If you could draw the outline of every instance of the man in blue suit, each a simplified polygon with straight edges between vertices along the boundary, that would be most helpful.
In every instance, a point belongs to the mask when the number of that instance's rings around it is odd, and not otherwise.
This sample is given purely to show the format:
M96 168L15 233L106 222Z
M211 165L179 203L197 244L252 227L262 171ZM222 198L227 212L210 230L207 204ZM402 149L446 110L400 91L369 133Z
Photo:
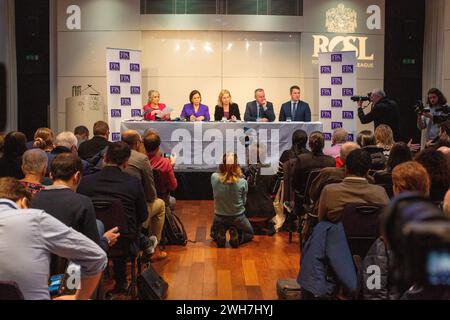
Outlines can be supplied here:
M279 121L286 121L288 117L293 121L311 122L311 111L309 105L305 102L300 100L300 88L295 85L290 88L291 101L285 102L287 103L282 104L279 117Z
M255 122L271 122L275 121L275 115L272 103L267 101L265 97L265 93L263 89L255 89L255 100L247 103L244 117L244 121Z

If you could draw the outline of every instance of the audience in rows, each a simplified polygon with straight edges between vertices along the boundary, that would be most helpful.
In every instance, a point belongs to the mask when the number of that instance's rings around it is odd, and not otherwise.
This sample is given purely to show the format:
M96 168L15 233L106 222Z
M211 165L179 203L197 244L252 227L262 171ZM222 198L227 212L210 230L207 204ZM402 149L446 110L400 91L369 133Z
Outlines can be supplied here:
M86 288L78 291L76 298L90 298L96 288L102 271L106 267L105 252L118 241L123 234L116 227L105 232L103 224L97 219L92 201L98 199L119 199L126 214L129 232L137 235L133 245L135 252L141 251L153 262L166 258L168 254L155 245L164 238L163 231L166 215L173 211L173 199L170 195L178 186L174 171L175 155L167 156L160 151L161 139L157 133L150 130L142 135L132 129L122 133L122 142L108 142L109 128L105 122L97 121L93 129L94 137L89 140L89 129L80 125L74 132L62 132L55 137L49 128L39 128L27 151L26 137L21 132L9 132L0 144L0 178L0 189L0 220L10 215L14 218L1 224L0 241L23 242L29 253L25 258L11 248L2 248L2 254L20 261L37 256L39 276L22 265L18 273L12 273L12 264L1 262L0 279L16 280L27 299L49 299L45 284L50 271L57 272L49 266L51 254L80 263ZM357 143L348 142L348 133L340 127L332 134L332 147L324 150L324 134L315 131L308 137L305 131L297 130L293 133L291 149L284 151L280 159L283 169L285 200L300 201L293 194L295 190L304 196L309 195L317 214L317 223L302 250L301 269L298 279L305 298L351 298L357 296L357 273L341 222L345 204L351 203L387 205L390 197L397 197L412 190L420 197L440 206L450 215L450 137L450 120L441 124L438 138L433 146L422 151L413 158L413 145L394 141L391 128L381 125L373 132L364 129L357 135ZM249 166L248 175L243 175L236 153L226 153L218 169L211 177L215 213L210 235L220 248L225 247L228 231L230 245L235 248L252 240L255 231L248 218L251 214L248 201L249 188L262 181L260 175L251 174L251 169L260 169L264 161ZM378 263L382 266L382 277L391 277L389 260L399 255L397 246L392 247L392 238L386 234L376 240L363 261L363 266ZM366 299L396 299L403 295L410 298L418 295L404 287L392 286L388 288L384 281L381 289L369 292L362 286L362 297ZM123 292L128 288L125 259L113 259L115 292ZM269 187L267 202L258 201L262 211L268 206L273 213ZM429 219L417 216L417 222ZM302 215L297 206L293 213ZM29 215L19 215L26 208ZM11 228L22 231L14 235ZM323 260L329 261L329 267L322 264ZM54 228L56 236L49 234ZM428 205L421 205L425 209L430 210ZM263 147L258 145L258 155Z
M341 216L345 205L351 203L366 203L384 205L388 203L389 199L384 189L380 186L374 185L369 183L366 177L371 165L370 154L363 149L356 149L349 153L345 162L345 177L341 183L326 185L321 193L319 204L318 215L319 221L325 220L333 222L337 222L341 220Z
M147 156L139 152L142 144L142 139L138 132L133 130L127 130L122 135L122 141L126 143L130 147L131 151L130 157L128 161L128 165L123 172L125 172L136 177L141 181L143 188L147 205L148 213L149 214L148 219L144 222L143 227L148 230L148 236L155 236L159 244L162 239L162 234L165 218L166 205L164 201L157 197L155 182L151 165ZM150 261L153 261L163 259L167 257L167 253L161 250L158 246Z
M20 182L13 178L0 178L0 243L5 244L0 246L1 263L0 272L0 280L16 281L25 299L30 300L46 300L50 298L48 286L51 253L67 259L80 266L81 283L79 289L74 296L64 296L59 299L89 299L97 287L103 271L107 264L107 258L105 252L94 242L82 234L67 226L42 210L34 209L28 209L31 196Z

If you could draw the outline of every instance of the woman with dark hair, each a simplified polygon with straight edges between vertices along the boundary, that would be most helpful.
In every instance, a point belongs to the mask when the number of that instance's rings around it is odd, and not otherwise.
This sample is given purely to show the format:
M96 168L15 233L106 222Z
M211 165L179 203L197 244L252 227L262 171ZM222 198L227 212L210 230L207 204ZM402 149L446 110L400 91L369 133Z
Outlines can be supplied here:
M26 137L23 133L14 131L7 134L4 140L4 153L0 161L0 177L14 177L18 179L25 178L21 168L22 164L22 156L27 149L26 144Z
M326 167L336 167L336 161L333 157L325 155L323 152L324 146L324 138L323 133L316 131L310 134L309 141L309 147L311 151L310 153L305 153L299 155L295 164L294 171L294 177L292 183L292 187L296 190L303 194L304 193L308 177L311 171L315 169L320 169Z
M371 170L383 170L386 165L386 158L384 154L384 149L377 146L376 138L373 132L369 130L364 130L359 132L357 136L357 141L358 145L360 145L362 149L368 152L371 158L372 162Z
M292 145L290 149L289 150L285 150L282 154L279 161L284 164L288 160L297 158L300 154L307 153L311 151L307 150L306 146L308 139L307 133L303 130L299 129L295 131L294 132L292 136Z
M431 88L427 94L427 105L429 106L430 112L426 112L418 114L417 121L417 126L419 130L426 130L426 139L428 144L439 136L439 125L432 120L434 116L444 115L442 108L444 106L447 104L447 100L443 94L439 89L435 88Z
M201 104L202 97L198 90L194 90L189 94L189 99L190 103L184 105L180 117L181 119L185 119L188 121L210 121L209 107L205 105Z
M430 193L430 200L436 203L442 202L446 193L450 186L450 166L446 156L442 153L434 149L429 148L422 151L416 156L415 160L424 166L428 173L430 177L431 182Z
M396 142L392 147L390 151L389 157L387 161L386 169L374 173L373 177L375 181L375 184L383 186L385 188L386 192L391 199L393 195L392 170L398 165L408 161L412 160L411 152L407 144L403 142Z

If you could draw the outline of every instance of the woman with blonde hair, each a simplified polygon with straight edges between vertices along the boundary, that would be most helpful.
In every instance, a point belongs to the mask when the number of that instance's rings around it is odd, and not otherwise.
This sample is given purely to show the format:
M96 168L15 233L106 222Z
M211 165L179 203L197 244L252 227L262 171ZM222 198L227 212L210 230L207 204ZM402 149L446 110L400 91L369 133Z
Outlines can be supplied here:
M230 238L229 244L234 248L238 248L240 244L251 241L253 237L253 229L249 221L245 215L245 207L248 189L247 181L243 178L241 169L238 163L237 155L234 153L228 153L223 156L223 162L219 166L218 172L212 174L211 181L213 191L215 214L211 229L211 237L216 241L219 248L225 247L226 241L226 231L229 230Z
M391 128L388 126L384 124L380 125L376 128L374 133L377 147L383 148L383 154L387 157L388 157L391 149L394 144L393 132Z
M54 148L54 134L52 130L48 128L43 127L38 129L37 129L34 135L33 149L34 148L38 148L48 153L50 153Z
M220 121L224 119L234 121L241 120L240 114L239 107L236 103L232 102L232 98L230 92L224 88L219 94L218 99L218 103L215 108L215 112L214 117L215 121Z
M163 111L166 107L166 105L162 103L159 103L160 99L160 95L159 91L155 90L150 90L148 93L149 101L148 99L148 104L143 107L144 114L144 118L149 121L155 121L157 118L161 120L166 120L166 121L170 120L170 114L165 114L167 115L162 116Z

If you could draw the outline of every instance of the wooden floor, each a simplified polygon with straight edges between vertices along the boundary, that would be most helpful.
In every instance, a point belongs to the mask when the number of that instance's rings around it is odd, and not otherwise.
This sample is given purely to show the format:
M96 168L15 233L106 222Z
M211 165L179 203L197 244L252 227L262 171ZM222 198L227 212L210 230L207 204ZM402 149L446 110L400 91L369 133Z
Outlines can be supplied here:
M187 247L177 246L169 246L165 248L169 255L167 259L153 264L155 268L169 284L168 299L184 300L221 299L229 300L236 299L253 299L258 300L277 299L276 288L277 279L284 278L296 278L299 268L299 257L298 238L294 235L294 241L289 244L287 233L280 233L273 236L255 236L253 241L236 249L229 247L219 249L211 239L209 235L213 214L213 201L177 201L176 212L183 221L190 240L195 240L197 243L188 243Z

